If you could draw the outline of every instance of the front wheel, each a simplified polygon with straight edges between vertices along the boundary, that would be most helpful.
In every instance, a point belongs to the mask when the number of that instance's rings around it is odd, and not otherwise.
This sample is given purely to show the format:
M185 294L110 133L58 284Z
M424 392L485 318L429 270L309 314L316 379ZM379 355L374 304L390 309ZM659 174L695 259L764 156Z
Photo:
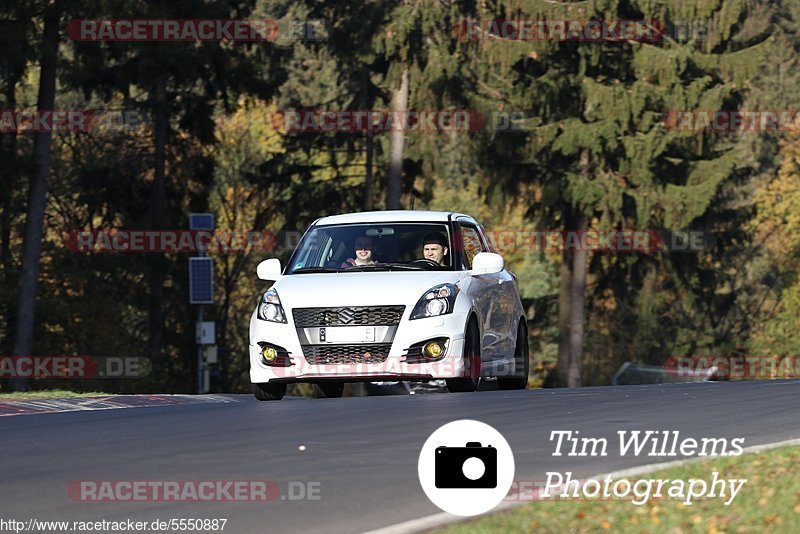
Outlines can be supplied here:
M329 381L313 384L313 390L316 398L338 398L342 396L344 388L344 382L338 381Z
M277 400L282 399L285 394L287 388L286 384L256 383L252 383L252 390L256 399L260 401Z
M480 344L480 334L476 323L473 318L469 323L465 337L464 357L465 363L465 370L464 377L446 379L447 388L451 393L462 392L472 392L476 390L480 379L481 367Z
M528 380L529 368L529 359L527 329L523 321L519 322L514 354L515 366L515 372L513 377L498 377L497 381L499 389L504 390L511 390L526 389Z

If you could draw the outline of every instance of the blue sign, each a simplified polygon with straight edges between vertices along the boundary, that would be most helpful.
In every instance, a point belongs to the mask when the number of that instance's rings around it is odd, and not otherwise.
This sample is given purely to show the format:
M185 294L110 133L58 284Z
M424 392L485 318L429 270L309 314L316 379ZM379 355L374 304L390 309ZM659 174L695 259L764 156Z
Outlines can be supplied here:
M215 218L213 213L190 213L189 218L189 222L190 230L204 230L206 231L213 230L215 225Z

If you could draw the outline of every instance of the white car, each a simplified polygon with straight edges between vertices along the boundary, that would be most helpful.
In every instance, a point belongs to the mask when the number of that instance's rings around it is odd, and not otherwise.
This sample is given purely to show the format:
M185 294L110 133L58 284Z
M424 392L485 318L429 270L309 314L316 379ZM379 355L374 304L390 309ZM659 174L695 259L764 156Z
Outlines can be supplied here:
M258 264L258 278L275 282L261 297L251 317L249 334L250 376L255 397L260 400L281 400L290 382L311 382L317 397L340 397L346 382L445 380L450 392L475 391L480 377L496 377L500 389L525 389L529 365L526 321L514 275L504 269L504 262L487 239L483 228L470 216L458 213L426 211L380 211L329 216L316 220L304 234L284 270L278 259L268 259Z

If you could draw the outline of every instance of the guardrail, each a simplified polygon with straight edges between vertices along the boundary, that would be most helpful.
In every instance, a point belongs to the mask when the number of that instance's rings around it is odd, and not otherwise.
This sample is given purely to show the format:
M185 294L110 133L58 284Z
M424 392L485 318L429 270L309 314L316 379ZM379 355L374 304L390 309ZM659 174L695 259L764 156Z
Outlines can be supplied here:
M672 369L656 366L651 366L636 364L630 362L626 362L617 370L612 379L612 385L660 384L665 383L694 382L706 382L711 380L717 372L717 366L712 366L702 370L676 369Z

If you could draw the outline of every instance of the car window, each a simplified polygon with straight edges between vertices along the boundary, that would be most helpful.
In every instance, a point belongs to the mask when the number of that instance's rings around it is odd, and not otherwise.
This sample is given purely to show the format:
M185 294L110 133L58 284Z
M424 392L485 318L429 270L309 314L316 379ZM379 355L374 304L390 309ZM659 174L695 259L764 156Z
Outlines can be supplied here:
M484 248L477 230L473 227L461 225L461 234L465 259L468 269L472 269L472 262L474 257L481 252L485 252Z
M355 224L320 226L313 228L299 245L295 255L288 268L289 274L300 269L315 268L340 268L355 257L354 248L356 239L365 237L370 239L373 249L372 260L378 263L395 263L410 264L423 258L423 244L426 238L432 234L437 234L448 244L447 249L452 251L450 229L446 223L374 223L372 224ZM449 252L442 261L442 269L453 270Z
M322 259L331 248L332 240L329 234L323 230L309 235L304 241L304 246L300 250L294 264L301 265L318 265L322 263Z
M494 241L492 234L488 233L483 225L478 225L478 230L480 235L483 239L483 243L486 243L487 252L491 252L496 253L497 249L496 243Z

